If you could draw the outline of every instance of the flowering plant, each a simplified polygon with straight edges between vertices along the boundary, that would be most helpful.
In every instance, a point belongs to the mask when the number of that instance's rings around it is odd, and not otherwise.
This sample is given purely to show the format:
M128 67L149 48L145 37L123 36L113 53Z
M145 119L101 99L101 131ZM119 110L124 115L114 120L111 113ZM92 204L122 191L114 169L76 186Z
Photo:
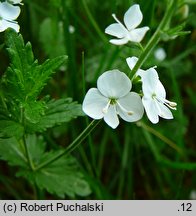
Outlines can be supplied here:
M83 104L83 109L86 114L95 119L99 119L103 118L106 123L113 128L117 127L119 123L118 115L123 119L128 122L132 122L137 121L142 118L143 112L143 108L140 96L134 92L130 92L132 84L129 78L123 73L117 70L111 70L113 71L108 71L102 74L99 78L97 82L98 89L94 88L91 88L86 95Z
M171 119L174 117L168 107L172 109L176 109L176 103L168 101L166 98L166 93L164 88L159 79L157 71L153 68L151 68L146 71L139 69L136 73L136 75L140 76L142 81L142 88L143 96L141 104L139 95L136 93L128 93L131 88L131 82L126 75L116 70L106 72L98 78L98 89L93 88L88 91L83 103L83 110L86 114L95 119L99 119L103 118L107 124L113 128L117 127L119 123L117 115L118 114L126 121L130 122L137 121L142 118L143 113L142 103L148 116L149 120L153 123L158 123L159 119L159 116L166 119ZM139 5L132 5L124 15L124 20L127 30L114 14L113 16L117 23L111 25L106 28L105 32L119 38L110 40L110 42L116 45L122 45L130 41L137 42L141 42L145 34L149 29L147 26L139 29L135 29L141 22L143 17ZM126 60L131 71L135 66L138 60L137 57L126 58ZM122 99L126 109L121 104ZM133 111L135 107L137 111ZM133 118L136 114L137 118Z
M189 40L183 37L175 42L168 42L188 33L183 30L187 21L189 27L195 27L194 19L186 19L189 13L187 4L194 1L173 0L165 2L152 0L148 1L137 1L142 4L129 5L128 1L90 1L63 1L57 0L44 1L0 0L0 59L0 160L5 162L0 163L0 197L4 199L81 199L85 197L89 199L134 199L146 198L155 199L161 195L164 199L177 194L183 199L189 191L175 183L183 182L186 170L195 170L196 163L190 161L196 156L191 148L194 143L190 131L194 130L193 115L195 102L190 106L190 101L195 101L193 90L194 72L192 69L191 79L185 79L191 68L193 61L192 54L195 48L194 43L194 31ZM195 177L193 172L194 178L187 177L188 184L195 184ZM190 124L187 117L184 113L183 104L186 112L190 113ZM175 172L166 169L175 169L180 170ZM189 61L184 58L191 54ZM106 16L109 10L112 16ZM143 179L143 185L137 179ZM119 17L122 9L123 17ZM186 97L184 101L182 95ZM157 188L161 188L157 193ZM115 22L110 21L114 18Z
M19 28L20 28L16 20L20 13L20 7L15 5L21 2L20 0L13 0L15 1L11 1L11 3L7 1L3 2L0 2L0 32L2 32L6 30L7 28L11 28L18 32L19 32Z
M141 22L143 18L142 12L141 11L139 5L135 4L128 9L124 16L124 20L125 26L117 19L115 14L112 14L113 18L118 22L108 26L105 30L105 33L109 34L118 38L119 39L112 39L109 41L113 44L117 45L121 45L125 44L129 41L136 42L141 42L141 41L146 33L149 29L149 27L136 28Z

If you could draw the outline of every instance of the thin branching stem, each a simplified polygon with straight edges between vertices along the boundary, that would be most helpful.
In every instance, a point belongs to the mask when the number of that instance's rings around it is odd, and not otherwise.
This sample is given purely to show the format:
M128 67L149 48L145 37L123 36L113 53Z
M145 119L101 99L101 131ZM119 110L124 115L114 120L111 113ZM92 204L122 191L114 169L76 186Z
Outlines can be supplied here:
M51 158L48 160L44 162L35 168L35 170L38 170L48 165L49 164L50 164L57 160L63 156L71 153L74 149L78 147L85 138L93 131L100 122L102 120L93 120L81 133L65 150L61 152L57 155L55 157Z
M144 49L144 50L141 54L137 62L132 70L130 71L129 76L129 77L133 79L135 74L137 71L143 64L150 54L154 48L158 43L160 40L162 32L166 27L170 21L171 18L175 10L177 3L173 0L171 0L170 3L167 8L166 12L163 18L158 27L149 41Z

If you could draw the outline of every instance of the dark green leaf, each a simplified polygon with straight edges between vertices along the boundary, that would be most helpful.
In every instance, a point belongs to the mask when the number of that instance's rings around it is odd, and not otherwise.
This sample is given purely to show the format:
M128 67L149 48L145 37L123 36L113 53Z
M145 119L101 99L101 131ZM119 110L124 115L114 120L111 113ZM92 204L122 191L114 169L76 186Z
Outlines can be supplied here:
M64 197L64 194L69 195L67 196L73 197L76 195L85 196L90 194L90 189L88 183L84 179L84 177L76 161L73 157L69 156L63 156L54 162L48 165L41 169L34 172L30 172L29 170L22 170L18 172L18 176L23 176L27 178L31 182L36 182L39 188L47 190L50 193L56 194L60 197ZM57 155L63 151L61 150L52 151L48 152L45 152L45 144L40 136L38 139L35 135L29 135L27 139L27 143L29 154L30 152L30 157L35 167L43 163L49 159L53 158Z
M8 138L11 137L21 138L23 134L24 130L23 126L20 124L16 122L9 120L0 120L0 137Z
M46 189L49 193L54 193L62 197L65 193L66 194L71 197L73 197L76 195L85 196L89 195L91 191L90 190L89 186L85 180L84 179L83 175L79 169L79 168L76 161L73 157L69 157L65 156L37 172L35 173L34 177L37 184L40 188Z
M46 107L44 101L37 101L38 96L46 84L48 80L52 74L56 70L64 63L68 56L63 56L57 57L51 60L47 60L41 65L39 65L37 60L34 60L34 56L32 50L31 44L29 42L25 45L23 40L22 35L18 35L15 31L11 30L6 31L6 43L8 52L10 57L11 63L3 77L1 83L1 90L9 111L18 121L20 115L24 114L26 120L32 123L38 123L43 114Z
M45 115L43 115L40 119L40 121L35 124L30 123L28 124L27 125L27 130L30 132L41 132L56 125L58 125L62 123L68 122L76 117L84 115L81 108L81 105L76 102L72 102L72 99L70 98L66 98L68 99L51 100L47 103L46 104L47 109L45 111Z
M28 166L27 163L27 159L26 159L24 151L24 147L21 143L16 140L16 138L12 137L13 138L4 139L0 139L0 158L3 160L7 161L10 165L15 166L19 166L25 168L29 167Z
M28 121L32 123L36 123L39 122L41 118L44 113L45 107L43 102L39 101L33 101L35 102L30 102L25 104L24 107L24 113L25 117Z

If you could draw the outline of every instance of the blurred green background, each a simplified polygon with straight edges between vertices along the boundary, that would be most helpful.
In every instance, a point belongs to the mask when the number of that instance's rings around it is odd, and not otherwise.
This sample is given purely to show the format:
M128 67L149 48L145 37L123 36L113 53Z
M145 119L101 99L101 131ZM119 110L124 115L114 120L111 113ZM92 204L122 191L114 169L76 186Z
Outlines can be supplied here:
M157 47L163 47L166 53L166 58L162 61L156 59L153 52L143 66L144 69L157 64L160 78L166 89L167 99L177 102L177 111L173 112L174 120L167 120L161 119L159 123L154 126L145 116L138 124L122 122L116 130L111 129L103 121L73 154L77 157L84 171L92 189L92 194L85 199L189 199L191 191L196 190L196 137L195 133L196 123L196 95L195 54L196 46L196 16L195 12L196 4L191 4L186 7L181 8L172 19L172 26L186 22L185 30L192 31L188 35L176 38L175 40L161 41ZM20 31L26 42L31 41L36 59L42 62L46 59L66 54L68 58L68 63L60 68L50 81L42 93L43 95L50 94L53 98L71 97L81 103L87 90L91 87L96 87L96 79L105 71L117 68L126 73L130 72L125 59L132 56L139 56L141 50L133 45L118 47L109 43L110 37L104 34L105 28L114 21L111 15L114 12L121 21L124 14L129 7L135 3L139 3L144 17L141 27L145 25L151 27L141 44L145 46L159 24L165 11L167 1L147 0L134 1L128 0L83 0L79 1L73 0L51 0L47 1L37 0L24 0L24 5L20 7L22 11L18 21L21 27ZM1 171L0 178L0 199L18 199L26 197L32 198L32 189L25 181L14 176L15 170L4 162L1 161L0 166ZM56 148L56 144L65 147L84 129L90 120L85 117L81 117L71 122L48 130L44 135L49 148ZM0 71L1 75L5 71L9 63L8 57L2 44L0 54L1 60ZM57 197L45 194L45 199L56 199ZM1 33L0 39L1 45L4 41L4 33ZM135 90L139 87L135 85Z

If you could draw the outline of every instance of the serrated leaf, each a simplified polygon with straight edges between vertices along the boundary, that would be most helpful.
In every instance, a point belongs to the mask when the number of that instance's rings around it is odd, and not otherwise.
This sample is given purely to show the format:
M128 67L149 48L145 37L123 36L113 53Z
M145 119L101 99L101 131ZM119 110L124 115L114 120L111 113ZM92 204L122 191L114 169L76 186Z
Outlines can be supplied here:
M32 172L28 170L22 170L18 172L17 176L22 176L26 178L31 182L35 182L39 188L47 190L50 193L55 194L63 198L65 194L73 198L76 195L85 196L89 195L91 191L88 184L84 179L84 177L80 169L76 160L71 156L63 156L52 163L44 167L39 170ZM30 157L35 167L43 163L49 159L53 158L57 155L62 152L62 150L58 150L47 152L45 152L45 143L41 137L38 138L34 135L29 135L27 139L27 143L29 154L30 152Z
M0 120L0 137L3 138L15 137L19 139L20 138L22 137L24 130L23 126L20 124L16 122L9 120Z
M80 171L76 161L73 157L64 156L66 157L61 157L60 159L37 172L35 174L35 180L37 184L40 188L46 189L49 192L61 196L64 194L66 194L74 199L75 195L85 196L89 195L91 191L90 190L89 186L85 180L83 175Z
M29 83L29 87L27 93L27 98L36 98L39 94L47 82L50 77L54 72L57 69L64 63L67 58L67 56L60 56L50 60L49 59L44 62L43 64L36 67L32 69L32 74L30 75L31 79Z
M24 107L24 113L25 117L28 121L32 123L36 123L39 122L42 117L42 115L44 115L45 106L43 102L39 101L33 101L35 102L30 102L25 104Z
M67 98L67 99L50 100L49 102L44 105L48 108L45 111L45 115L43 115L40 119L40 121L35 124L30 124L32 123L27 124L27 130L30 132L41 132L56 125L59 125L63 123L68 122L73 119L79 116L83 116L84 115L81 108L81 105L76 102L72 102L72 100L71 98Z
M28 42L25 46L22 36L17 34L15 31L11 30L7 31L6 44L8 47L8 51L11 61L10 67L9 67L4 76L4 88L6 88L8 94L9 94L23 103L30 99L35 100L45 85L48 79L50 78L51 74L63 64L67 58L67 56L60 56L55 58L51 60L47 60L41 65L39 65L37 60L34 60L34 56L32 50L30 42Z
M4 139L0 139L0 158L3 160L7 161L9 165L15 166L19 166L25 168L27 168L27 160L24 153L24 149L23 145L19 142L17 140L15 137L11 137L13 138Z
M29 154L30 160L34 162L33 163L34 167L38 166L41 162L43 158L44 157L46 156L43 156L48 154L45 152L46 146L46 142L45 144L44 140L42 136L36 136L35 134L31 134L26 137L26 142Z
M45 105L43 101L37 101L38 96L46 84L48 80L53 73L57 69L64 63L68 56L60 56L55 58L51 60L46 60L43 64L39 65L37 60L34 60L34 56L32 50L31 44L28 42L25 46L22 36L17 34L14 30L7 30L6 33L6 43L8 52L10 57L11 63L3 77L1 81L1 90L6 101L7 101L9 112L14 115L16 114L15 118L17 119L22 112L24 112L24 116L29 122L34 123L39 122L40 118L44 113ZM14 107L15 110L11 109Z

